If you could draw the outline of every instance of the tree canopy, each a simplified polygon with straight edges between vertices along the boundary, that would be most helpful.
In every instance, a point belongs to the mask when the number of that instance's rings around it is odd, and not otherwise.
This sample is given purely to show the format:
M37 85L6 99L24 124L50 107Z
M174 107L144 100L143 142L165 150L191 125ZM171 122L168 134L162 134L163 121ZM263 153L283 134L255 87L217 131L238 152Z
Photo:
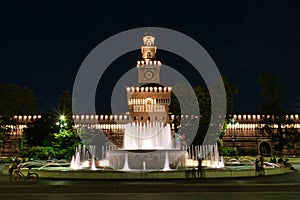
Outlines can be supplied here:
M275 148L278 152L278 155L281 157L283 153L284 147L286 147L290 149L293 148L293 144L298 140L299 134L297 130L294 126L293 120L287 118L283 108L284 98L284 92L282 88L278 83L277 77L275 73L266 73L268 74L261 75L258 80L262 87L262 94L265 99L265 102L261 104L261 111L265 114L261 121L261 126L260 131L261 135L270 137L272 142L274 143ZM263 153L263 149L260 149L261 153Z
M72 126L73 123L72 118L72 101L70 93L68 91L64 91L62 95L60 95L58 99L59 101L58 106L56 110L44 115L44 117L33 122L28 124L28 128L25 129L23 133L24 148L22 150L21 154L24 156L33 157L41 159L46 159L51 157L60 158L64 158L69 159L72 155L75 149L81 142L80 138L76 130Z
M282 107L284 103L284 92L282 87L278 84L277 75L274 73L266 73L268 74L264 74L259 77L259 82L262 87L262 91L261 93L265 100L265 102L261 104L260 108L263 113L274 114L278 114L283 112L283 108Z
M20 114L29 114L36 113L37 109L36 98L31 90L26 87L22 87L14 83L0 83L0 115L13 116L11 115Z
M190 92L195 92L198 102L201 117L199 120L199 124L197 134L193 141L187 141L188 143L191 142L196 145L202 144L204 138L207 132L209 126L211 115L211 101L209 92L207 88L202 86L195 86L194 91L190 91L184 88L187 88L183 86L177 86L177 88L182 88L180 95L184 95ZM230 82L223 76L221 81L223 81L225 87L227 103L227 113L231 113L233 108L234 96L238 91L234 85ZM170 108L170 112L175 115L179 116L186 113L181 113L180 105L176 96L172 92L172 96ZM181 127L181 131L188 134L190 126L184 126L186 127ZM177 133L177 127L180 123L180 120L176 118L174 122L175 124L175 130ZM189 105L193 103L190 99L186 99L184 103ZM217 134L219 135L222 131L221 129ZM180 119L183 120L185 119Z

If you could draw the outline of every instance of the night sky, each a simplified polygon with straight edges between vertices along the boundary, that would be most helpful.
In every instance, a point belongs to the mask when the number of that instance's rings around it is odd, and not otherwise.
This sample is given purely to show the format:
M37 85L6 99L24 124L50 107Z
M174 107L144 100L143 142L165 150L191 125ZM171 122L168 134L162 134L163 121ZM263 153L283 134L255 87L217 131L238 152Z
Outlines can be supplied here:
M40 113L56 107L58 96L65 90L72 91L73 84L78 70L82 62L91 50L104 40L113 35L129 29L148 26L169 28L179 31L191 37L201 44L209 53L222 73L237 87L239 91L235 98L234 112L259 112L258 106L262 99L260 94L261 88L258 83L258 76L267 72L274 72L278 75L280 83L285 90L286 98L285 108L291 112L298 112L300 108L300 90L299 81L300 67L299 63L300 47L300 7L297 1L262 0L242 1L194 1L198 3L186 1L119 1L53 1L45 2L9 1L0 4L0 19L1 23L0 40L0 59L1 65L0 82L14 82L32 89L37 98ZM114 66L115 73L124 73L129 69L135 66L139 56L139 52L128 53L122 61L122 66ZM106 112L108 100L103 100L105 106L99 107L98 112ZM167 52L160 55L158 50L158 57L168 61ZM168 62L176 64L176 57L171 55ZM110 99L109 88L104 94ZM117 69L124 66L128 68Z

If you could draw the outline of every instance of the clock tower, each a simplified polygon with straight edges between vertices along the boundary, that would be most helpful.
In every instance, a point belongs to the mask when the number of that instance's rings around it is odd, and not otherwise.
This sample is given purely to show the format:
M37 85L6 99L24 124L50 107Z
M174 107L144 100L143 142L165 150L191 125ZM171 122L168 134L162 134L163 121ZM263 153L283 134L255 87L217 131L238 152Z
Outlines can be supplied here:
M138 74L139 80L138 78L139 83L159 83L160 81L160 70L161 62L156 60L156 52L157 48L154 44L155 39L153 36L147 35L143 37L143 45L141 48L142 58L143 59L137 62Z
M138 122L146 123L147 122L159 122L165 124L170 122L169 117L169 107L171 100L171 87L163 87L159 85L160 79L160 72L161 62L156 60L156 52L157 48L154 44L155 38L149 35L147 35L142 38L144 43L141 48L142 60L137 62L138 74L138 82L145 86L137 87L127 87L127 97L129 109L130 116L133 121Z

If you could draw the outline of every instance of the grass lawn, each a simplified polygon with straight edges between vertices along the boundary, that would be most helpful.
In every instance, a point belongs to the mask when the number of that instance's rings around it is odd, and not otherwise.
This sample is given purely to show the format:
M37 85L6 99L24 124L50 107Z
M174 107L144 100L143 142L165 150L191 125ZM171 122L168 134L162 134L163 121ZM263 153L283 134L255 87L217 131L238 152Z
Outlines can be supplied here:
M255 156L237 156L237 159L240 160L247 160L256 161L254 160L259 159L259 156L253 157ZM300 163L300 157L283 157L283 160L288 159L289 159L289 162L292 163ZM234 157L226 156L225 155L224 160L228 160L232 158L236 158ZM264 160L267 162L269 162L271 157L264 157ZM276 159L277 161L279 157L276 157Z

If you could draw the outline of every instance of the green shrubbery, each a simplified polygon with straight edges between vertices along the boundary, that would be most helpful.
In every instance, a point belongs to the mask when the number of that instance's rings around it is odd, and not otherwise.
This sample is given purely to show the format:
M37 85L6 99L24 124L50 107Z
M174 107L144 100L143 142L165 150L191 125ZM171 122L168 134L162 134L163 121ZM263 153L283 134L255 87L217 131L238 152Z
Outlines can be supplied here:
M56 133L52 134L53 138L51 138L51 146L31 146L31 147L24 145L20 153L20 157L24 157L43 160L54 158L61 159L70 159L74 152L76 147L81 143L80 139L76 131L69 129L71 130L63 130L58 133Z

